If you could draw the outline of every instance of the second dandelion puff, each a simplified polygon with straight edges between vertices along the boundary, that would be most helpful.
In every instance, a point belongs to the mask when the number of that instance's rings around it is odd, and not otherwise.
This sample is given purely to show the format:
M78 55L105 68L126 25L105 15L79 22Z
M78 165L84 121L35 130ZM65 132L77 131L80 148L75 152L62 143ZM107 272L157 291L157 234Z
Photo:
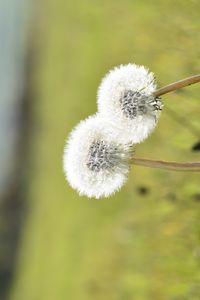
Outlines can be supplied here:
M115 127L115 134L120 141L124 143L138 143L144 140L152 132L156 125L162 109L162 105L160 98L156 98L153 94L155 91L157 86L155 81L154 74L144 67L133 64L126 65L122 65L111 70L103 79L98 91L98 105L99 113L110 122L111 126Z

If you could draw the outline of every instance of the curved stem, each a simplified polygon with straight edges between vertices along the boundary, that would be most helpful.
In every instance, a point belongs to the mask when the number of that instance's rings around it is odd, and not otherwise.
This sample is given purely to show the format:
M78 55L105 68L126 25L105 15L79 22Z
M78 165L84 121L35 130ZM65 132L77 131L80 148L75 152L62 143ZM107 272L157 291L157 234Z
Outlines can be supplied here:
M165 86L159 89L154 92L154 96L158 97L160 96L176 90L193 84L200 82L200 74L198 74L184 79L173 83Z
M200 162L187 162L183 163L173 162L158 160L154 160L139 158L132 158L132 164L137 165L154 168L167 169L167 170L180 171L185 171L200 172Z

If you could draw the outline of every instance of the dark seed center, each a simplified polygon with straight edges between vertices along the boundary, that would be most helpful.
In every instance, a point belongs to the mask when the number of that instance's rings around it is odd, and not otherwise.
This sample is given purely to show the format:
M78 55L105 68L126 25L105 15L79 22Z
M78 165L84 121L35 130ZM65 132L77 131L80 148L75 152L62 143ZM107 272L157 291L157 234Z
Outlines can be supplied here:
M160 110L161 108L161 104L159 100L153 96L147 96L137 91L136 92L131 90L126 90L122 95L120 99L120 102L122 110L124 114L127 118L133 119L139 115L144 115L151 111Z
M101 170L110 169L114 167L116 162L116 147L107 144L103 141L94 141L89 150L89 154L88 158L87 167L92 171L98 172Z

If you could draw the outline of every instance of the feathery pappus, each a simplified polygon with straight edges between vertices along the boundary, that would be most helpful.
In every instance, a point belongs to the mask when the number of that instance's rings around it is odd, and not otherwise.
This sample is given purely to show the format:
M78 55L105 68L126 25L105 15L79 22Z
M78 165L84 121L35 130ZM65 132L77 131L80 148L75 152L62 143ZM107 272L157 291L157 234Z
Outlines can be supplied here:
M111 126L115 128L114 132L119 141L123 143L138 143L144 140L152 132L156 125L162 109L162 104L159 98L155 97L153 94L155 91L157 86L155 80L154 74L144 67L133 64L127 64L116 67L107 74L103 79L98 90L98 109L100 114L109 121Z
M94 198L107 197L120 189L127 179L130 167L130 163L133 152L133 148L129 145L120 143L113 133L113 129L109 125L99 114L96 114L79 123L72 132L67 142L66 143L63 160L64 164L64 171L67 179L72 187L78 190L79 194Z

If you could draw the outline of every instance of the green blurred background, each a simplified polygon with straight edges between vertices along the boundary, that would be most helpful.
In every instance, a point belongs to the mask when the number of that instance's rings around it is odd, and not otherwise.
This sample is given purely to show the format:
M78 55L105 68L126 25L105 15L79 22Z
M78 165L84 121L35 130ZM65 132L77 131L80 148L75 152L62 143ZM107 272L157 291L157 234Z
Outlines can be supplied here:
M62 158L65 141L72 128L80 121L96 111L96 92L101 79L110 68L120 64L133 63L145 65L154 73L160 86L200 72L200 0L122 0L117 1L79 0L70 1L60 0L44 0L32 3L26 44L25 67L26 96L24 102L28 111L26 138L22 142L25 146L25 152L19 151L20 163L20 198L23 203L23 213L18 232L13 267L13 274L7 298L11 300L88 300L92 299L127 300L200 300L200 175L196 173L185 173L150 169L137 166L132 168L128 182L116 195L107 199L96 200L78 196L65 180L62 169ZM192 146L200 140L199 108L200 94L200 86L196 85L163 97L164 107L158 126L150 138L136 147L136 157L183 161L197 161L200 157L199 151L192 151Z

